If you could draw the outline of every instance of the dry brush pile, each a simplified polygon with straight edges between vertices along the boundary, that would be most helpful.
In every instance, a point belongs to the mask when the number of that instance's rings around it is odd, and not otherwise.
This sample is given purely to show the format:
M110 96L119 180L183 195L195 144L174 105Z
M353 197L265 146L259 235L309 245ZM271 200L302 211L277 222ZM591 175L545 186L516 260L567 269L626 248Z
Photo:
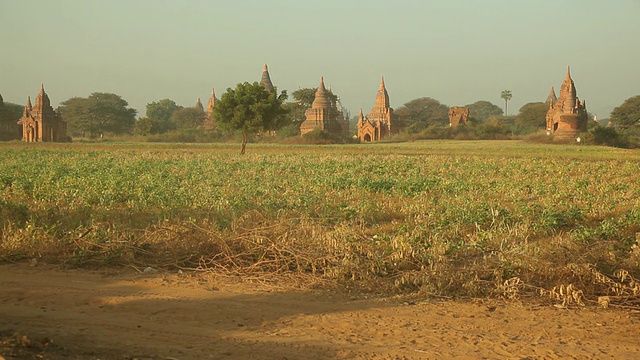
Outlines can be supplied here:
M212 150L165 149L157 147L91 149L87 146L11 147L0 152L0 262L39 261L84 267L123 266L190 269L265 279L285 276L307 284L350 284L374 290L414 292L444 296L493 296L516 297L542 295L566 306L599 302L604 306L640 306L640 161L626 158L599 160L599 155L579 159L563 157L556 146L553 157L541 153L527 156L468 155L469 149L448 155L416 150L404 155L370 147L344 146L316 152L311 148L239 156Z

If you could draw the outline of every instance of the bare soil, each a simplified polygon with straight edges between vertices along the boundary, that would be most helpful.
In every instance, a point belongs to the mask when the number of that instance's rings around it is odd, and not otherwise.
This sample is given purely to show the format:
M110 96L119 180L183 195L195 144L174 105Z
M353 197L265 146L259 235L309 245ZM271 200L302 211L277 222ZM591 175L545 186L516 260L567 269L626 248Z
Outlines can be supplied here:
M0 359L155 359L451 359L640 359L640 314L634 310L587 308L563 309L542 303L488 300L448 301L391 297L367 297L327 291L289 290L220 276L167 273L145 274L135 271L111 270L107 271L67 270L45 266L1 265L0 273Z

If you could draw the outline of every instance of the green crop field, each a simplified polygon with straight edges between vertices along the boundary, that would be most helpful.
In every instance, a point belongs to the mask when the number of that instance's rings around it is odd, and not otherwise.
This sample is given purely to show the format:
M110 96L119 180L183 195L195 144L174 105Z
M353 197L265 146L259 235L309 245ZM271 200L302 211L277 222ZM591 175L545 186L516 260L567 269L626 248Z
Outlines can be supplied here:
M640 205L640 151L601 147L531 144L518 141L428 141L419 142L318 146L249 144L246 156L238 156L238 144L210 144L204 145L105 143L42 144L0 143L0 262L33 261L84 267L126 266L209 271L267 279L285 275L303 286L314 284L356 286L384 292L418 292L442 296L529 296L537 293L566 302L606 301L640 295Z

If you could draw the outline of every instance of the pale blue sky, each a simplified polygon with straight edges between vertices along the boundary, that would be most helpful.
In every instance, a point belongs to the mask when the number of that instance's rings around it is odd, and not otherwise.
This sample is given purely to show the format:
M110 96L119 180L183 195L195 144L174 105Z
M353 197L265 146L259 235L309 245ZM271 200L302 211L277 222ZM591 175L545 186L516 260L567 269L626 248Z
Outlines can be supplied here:
M28 95L35 97L43 81L54 106L73 96L85 97L94 92L112 92L120 95L143 114L147 103L169 97L184 106L192 106L199 96L205 103L214 87L218 96L241 81L259 81L264 62L268 64L272 80L279 90L293 91L299 88L317 87L321 75L354 116L361 107L367 113L373 105L380 78L384 74L392 106L396 108L415 98L429 96L453 107L485 99L502 107L501 90L510 89L514 95L508 110L513 114L525 103L545 100L551 86L559 87L570 64L579 97L587 101L587 109L601 118L608 117L611 109L630 97L640 94L640 0L401 0L389 1L319 0L238 0L234 1L178 0L0 0L0 32L2 39L0 62L0 93L6 101L24 104Z

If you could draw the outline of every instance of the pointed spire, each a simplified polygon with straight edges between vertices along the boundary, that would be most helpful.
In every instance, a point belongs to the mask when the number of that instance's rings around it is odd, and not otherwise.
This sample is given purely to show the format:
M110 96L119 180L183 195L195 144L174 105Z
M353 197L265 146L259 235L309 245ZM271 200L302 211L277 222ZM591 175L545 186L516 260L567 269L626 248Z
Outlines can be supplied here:
M358 119L359 122L364 122L364 116L362 108L360 108Z
M32 106L30 96L28 96L28 100L23 111L23 117L27 117L31 111L32 110Z
M207 115L210 116L212 115L213 109L215 106L216 99L215 96L215 91L216 90L212 89L211 95L208 102L207 109Z
M325 87L324 83L324 79L325 78L321 77L320 84L315 94L315 96L314 100L312 104L312 108L327 108L331 107L331 101L329 100L328 93Z
M555 92L555 88L552 86L548 96L545 102L551 106L556 102L557 98Z
M268 70L267 64L264 64L263 69L261 80L261 83L268 92L269 92L273 91L274 87L270 78L270 76Z
M47 109L51 107L50 102L50 100L44 89L44 85L45 84L41 83L41 88L35 100L35 106L36 111L40 111L41 112L45 109Z
M197 98L197 102L196 103L195 108L199 110L204 111L204 108L200 98Z
M372 112L382 112L382 109L390 108L389 103L389 97L384 81L384 77L381 78L380 86L377 93L376 97L375 106ZM377 111L374 109L378 109Z

